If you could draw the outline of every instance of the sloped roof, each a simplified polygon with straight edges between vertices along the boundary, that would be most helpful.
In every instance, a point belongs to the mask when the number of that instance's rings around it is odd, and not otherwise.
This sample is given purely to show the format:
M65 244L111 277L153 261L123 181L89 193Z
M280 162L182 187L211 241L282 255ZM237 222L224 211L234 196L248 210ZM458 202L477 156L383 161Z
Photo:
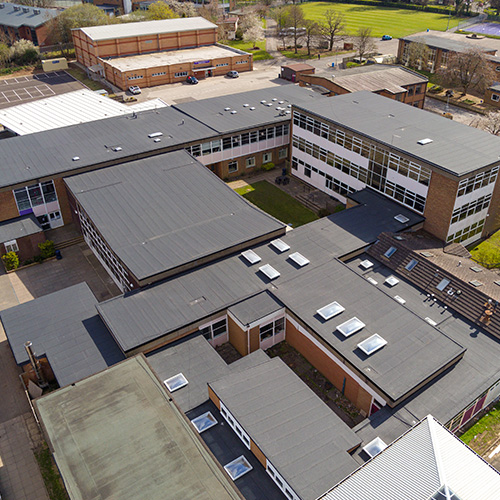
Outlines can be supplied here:
M429 415L361 467L330 490L321 500L386 500L390 499L423 500L447 498L433 495L444 486L448 487L455 496L450 498L466 500L497 500L500 490L500 473L486 462L443 426L433 417Z
M44 24L59 14L57 10L20 5L12 3L2 2L0 5L0 25L7 26L14 28L18 28L22 26L26 26L32 28L36 28Z

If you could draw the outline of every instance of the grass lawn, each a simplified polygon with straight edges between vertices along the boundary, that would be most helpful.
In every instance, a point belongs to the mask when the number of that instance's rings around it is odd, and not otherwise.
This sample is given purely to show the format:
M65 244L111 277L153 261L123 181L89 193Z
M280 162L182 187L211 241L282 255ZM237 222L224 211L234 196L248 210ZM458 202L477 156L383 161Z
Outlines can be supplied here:
M476 246L470 249L471 257L477 262L488 268L493 268L500 267L500 231L497 231L488 239L480 243Z
M288 194L266 181L260 181L235 191L267 213L275 217L285 223L295 227L305 224L318 219L317 215Z
M106 86L99 82L89 79L84 71L78 68L71 68L71 67L66 70L69 74L92 90L98 90L102 89L109 90Z
M222 44L253 54L253 61L272 59L274 58L264 49L266 44L265 40L257 42L255 46L259 48L259 50L253 50L253 44L249 42L245 42L241 40L228 40L224 41L221 41Z
M371 28L374 37L380 37L386 33L397 38L428 29L443 31L447 28L448 16L444 14L431 13L419 11L367 5L362 5L320 2L314 2L301 4L305 17L319 22L323 19L324 13L327 9L332 9L343 14L345 19L345 29L350 34L355 34L359 28ZM450 28L457 26L461 19L452 17L450 21Z
M500 403L497 403L491 410L467 431L459 438L472 448L478 454L484 454L491 446L500 433Z

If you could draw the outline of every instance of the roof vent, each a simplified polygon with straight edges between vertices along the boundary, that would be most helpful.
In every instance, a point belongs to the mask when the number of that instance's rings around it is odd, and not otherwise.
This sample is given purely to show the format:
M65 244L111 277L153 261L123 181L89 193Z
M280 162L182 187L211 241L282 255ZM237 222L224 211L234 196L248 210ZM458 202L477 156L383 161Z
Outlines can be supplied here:
M281 100L280 99L279 104L284 104L284 102L285 101Z
M117 152L122 151L122 147L121 146L118 146L110 148L115 152Z
M5 4L1 3L0 5L0 9L1 9L5 8Z
M433 140L429 138L425 138L418 141L416 142L420 145L425 145L429 144L433 142Z
M271 102L269 103L267 103L266 106L270 107L274 104Z
M288 109L285 113L285 114L289 115L291 113Z
M277 101L277 98L272 98L273 103L275 101Z
M237 111L236 110L232 110L231 113L232 114L237 114Z
M38 14L37 15L41 13L40 9L35 9L33 10L34 14Z
M249 104L243 104L243 107L249 107Z
M226 107L225 106L224 111L229 111L232 109L230 107Z
M72 158L72 161L76 161L80 160L80 157L78 156L76 156Z
M148 137L151 138L159 137L163 135L163 133L161 132L156 132L149 134Z
M22 9L24 13L28 13L29 12L29 8L25 7L22 8Z
M287 107L290 108L293 106L290 104L288 104Z
M154 142L157 143L161 142L161 138L156 138L155 137Z
M16 6L14 6L14 11L19 11L20 9L20 7Z
M410 219L407 217L401 214L397 214L399 215L394 216L394 219L403 224L409 222Z
M259 101L262 103L260 104L266 104L266 102L268 101L264 100Z
M251 106L253 107L248 108L253 111L254 109L255 111L255 107Z

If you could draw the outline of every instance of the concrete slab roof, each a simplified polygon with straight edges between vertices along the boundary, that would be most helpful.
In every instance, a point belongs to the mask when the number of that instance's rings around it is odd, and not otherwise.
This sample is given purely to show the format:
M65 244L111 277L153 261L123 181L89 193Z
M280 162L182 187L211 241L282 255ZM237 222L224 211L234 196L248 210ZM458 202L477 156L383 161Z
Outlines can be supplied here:
M211 30L217 29L217 25L214 24L202 17L192 17L188 18L181 18L160 20L148 21L120 24L114 24L98 26L79 28L90 38L95 41L136 37L151 35L157 36L157 35L187 31Z
M467 175L476 170L500 164L498 152L500 148L500 138L483 131L452 121L440 116L367 91L341 95L322 101L295 105L295 109L307 111L381 143L393 150L400 151L424 162L457 176ZM417 142L428 138L432 139L431 143L422 145Z
M402 38L402 40L411 42L420 43L433 47L455 52L464 52L476 48L482 52L491 52L495 53L496 49L492 47L487 47L480 45L470 43L462 40L458 40L433 34L415 34Z
M14 28L18 28L22 26L26 26L32 28L36 28L46 23L59 14L59 12L55 9L49 9L16 4L14 3L2 2L0 9L0 25L6 26Z
M334 484L356 469L357 464L348 452L359 444L359 440L344 422L278 357L254 367L228 376L209 384L210 387L266 457L300 498L304 500L313 500L325 492Z
M261 319L271 314L283 309L283 305L276 300L268 291L264 291L245 300L236 304L229 308L229 312L243 325L247 327L252 323Z
M6 242L27 236L39 233L43 231L36 217L32 213L27 215L5 221L0 223L0 243Z
M286 231L283 224L254 206L236 193L209 170L186 152L182 150L82 174L65 179L66 184L109 246L138 280L154 280L157 275L190 264L194 265L202 259L209 260L258 239Z
M234 485L201 442L195 430L171 400L170 396L142 357L134 357L100 373L36 400L35 404L60 472L72 500L87 500L93 498L146 498L150 500L169 498L179 500L219 499L224 500L243 498Z
M123 355L96 312L97 300L86 283L81 283L57 292L52 293L0 312L0 318L16 361L21 366L29 361L24 345L26 341L32 341L34 350L38 356L45 355L60 386L66 386L100 371L124 359Z

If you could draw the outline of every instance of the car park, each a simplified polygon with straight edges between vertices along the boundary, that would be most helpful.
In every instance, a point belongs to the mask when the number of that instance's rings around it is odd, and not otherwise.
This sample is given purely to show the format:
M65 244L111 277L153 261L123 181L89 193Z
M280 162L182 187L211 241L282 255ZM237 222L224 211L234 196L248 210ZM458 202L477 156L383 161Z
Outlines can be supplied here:
M392 36L390 35L383 35L382 38L382 40L392 40Z
M198 84L199 81L198 80L195 76L189 76L186 78L186 82L190 84Z
M140 94L141 94L141 90L139 86L130 86L128 90L129 90L129 92L135 95Z
M226 76L230 78L237 78L239 77L239 73L237 71L233 70L232 70L228 72L227 72Z

